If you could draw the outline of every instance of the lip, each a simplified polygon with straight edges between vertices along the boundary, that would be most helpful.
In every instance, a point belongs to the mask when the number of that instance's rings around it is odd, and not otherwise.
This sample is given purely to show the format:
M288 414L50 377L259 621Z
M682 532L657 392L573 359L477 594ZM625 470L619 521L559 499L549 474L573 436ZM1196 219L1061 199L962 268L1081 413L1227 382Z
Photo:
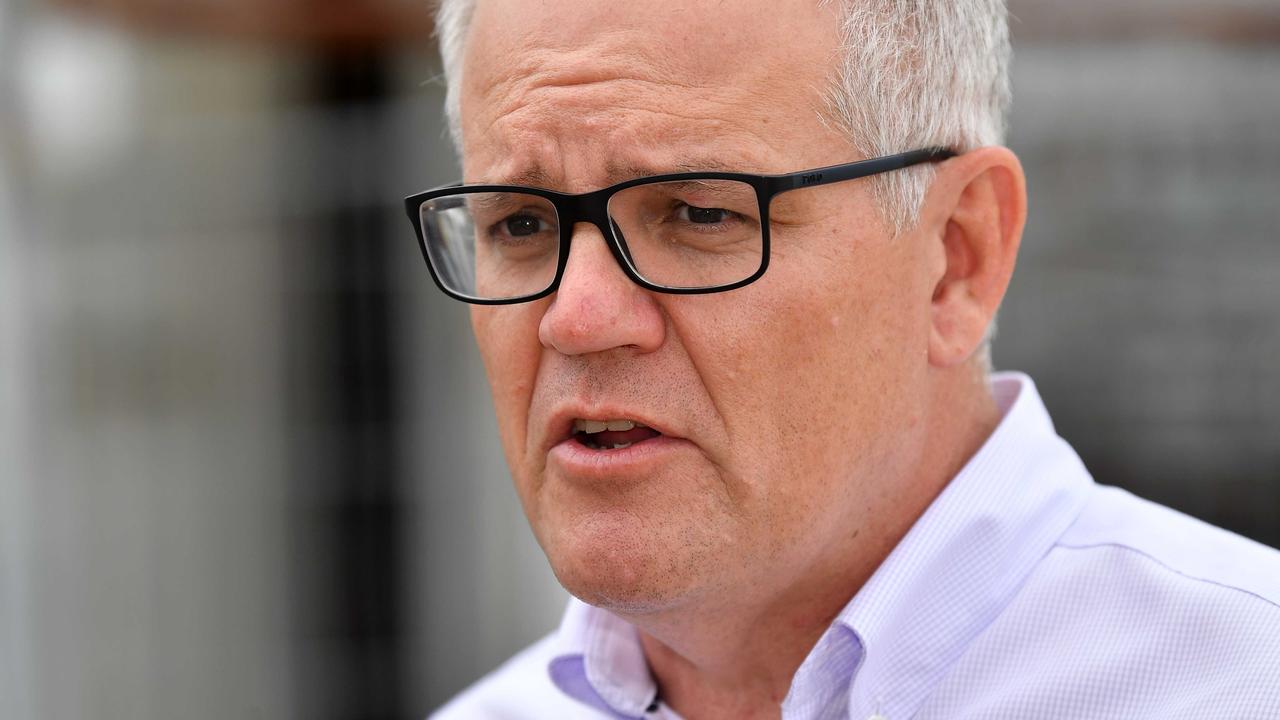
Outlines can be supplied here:
M678 451L691 445L687 440L661 435L624 448L600 451L589 449L572 438L567 438L551 448L548 454L548 469L557 470L566 477L593 482L639 479L646 477Z
M602 419L628 419L644 425L660 433L661 437L644 441L645 443L664 438L684 440L679 434L642 411L614 406L599 406L589 407L580 405L562 407L553 413L550 420L545 426L547 430L541 451L545 453L567 440L572 440L574 434L573 429L574 420L579 418Z
M546 426L548 430L543 450L546 454L549 469L554 468L569 476L585 480L614 480L641 475L653 470L675 452L689 447L692 443L643 412L620 407L598 406L570 406L558 410ZM574 438L573 423L576 418L611 419L630 419L653 429L661 434L621 449L593 450L583 445Z

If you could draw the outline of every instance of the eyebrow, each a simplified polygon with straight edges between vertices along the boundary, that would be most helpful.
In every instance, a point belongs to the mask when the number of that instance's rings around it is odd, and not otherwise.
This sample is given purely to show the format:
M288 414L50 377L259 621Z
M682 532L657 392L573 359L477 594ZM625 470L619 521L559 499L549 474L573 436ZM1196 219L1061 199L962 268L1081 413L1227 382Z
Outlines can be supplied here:
M529 196L516 196L510 193L484 193L478 194L466 195L473 210L492 213L499 209L503 209L522 204L521 197L525 198Z
M635 163L610 161L606 165L606 186L633 179L659 175L690 172L729 172L762 173L753 163L730 161L707 157L677 161L673 166L660 166ZM539 165L532 165L495 179L481 181L487 184L499 184L522 185L555 190L559 178Z
M500 184L523 185L537 187L550 188L552 181L552 176L543 167L534 165L508 175L504 175L492 180L481 180L486 184Z

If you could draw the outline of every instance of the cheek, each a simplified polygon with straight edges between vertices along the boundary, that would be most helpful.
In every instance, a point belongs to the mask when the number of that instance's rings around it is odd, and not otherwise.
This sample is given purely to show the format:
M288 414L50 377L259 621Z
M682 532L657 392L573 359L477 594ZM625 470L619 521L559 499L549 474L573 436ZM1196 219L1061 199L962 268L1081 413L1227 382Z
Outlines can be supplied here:
M793 421L806 424L811 435L826 443L856 448L875 443L892 431L891 425L901 419L903 393L920 382L920 373L927 368L929 297L917 282L912 250L903 238L879 242L851 254L847 262L837 262L825 272L814 267L804 294L778 312L787 319L776 346L777 372L790 372L796 397L807 405L789 408L799 414Z
M530 400L538 367L541 347L536 336L542 303L528 303L514 306L489 307L477 306L471 310L472 326L490 385L503 447L511 469L517 473L523 461L527 435L527 423Z
M801 506L824 501L844 479L875 474L901 425L914 422L908 390L920 383L918 370L926 369L928 294L914 279L913 250L906 238L863 243L853 251L816 253L799 247L780 259L760 281L737 292L714 296L721 305L703 308L698 318L686 318L686 326L716 328L694 351L703 358L699 370L724 418L733 446L727 454L733 464L748 459L740 469L754 486L752 493ZM859 243L855 238L823 237L813 239L835 247Z

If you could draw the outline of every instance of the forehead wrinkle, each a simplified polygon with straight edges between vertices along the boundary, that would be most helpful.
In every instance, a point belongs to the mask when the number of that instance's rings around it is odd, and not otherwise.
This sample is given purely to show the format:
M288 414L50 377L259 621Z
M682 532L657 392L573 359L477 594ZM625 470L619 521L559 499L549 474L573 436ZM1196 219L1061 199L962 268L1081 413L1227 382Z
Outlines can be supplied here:
M678 80L681 75L670 59L635 31L620 29L595 31L589 38L556 38L556 29L526 28L519 47L511 47L506 38L488 38L495 43L494 53L473 59L469 66L478 72L463 76L464 83L471 84L494 110L491 122L532 102L531 96L546 88L589 89L595 85L629 81L652 86L713 87L713 78L707 78L694 85ZM474 41L468 45L468 55L478 54L481 43ZM500 62L492 62L498 56L502 57Z
M589 114L557 106L533 108L500 118L484 142L472 146L465 155L473 171L486 182L521 184L556 189L571 180L599 187L646 176L686 172L722 172L769 173L795 170L775 140L723 118L712 118L698 122L671 123L672 118L689 117L648 109L639 111L646 117L638 120L635 113L626 108L611 109L615 116L603 120L609 127L603 134L596 132ZM577 169L579 176L569 178L565 162L569 154L586 159L591 166Z
M785 139L762 135L758 128L742 124L741 119L714 114L721 104L710 100L705 104L708 114L679 113L647 107L633 108L591 98L585 103L564 102L554 97L546 97L508 114L495 114L491 131L483 135L472 135L464 158L469 177L484 178L484 182L522 184L546 188L583 191L645 176L683 172L779 172L793 169L778 141Z
M686 73L676 66L673 58L640 32L626 29L600 30L593 32L590 37L555 38L552 30L527 29L519 47L513 47L499 39L497 49L502 59L497 64L486 63L493 84L511 87L525 80L533 80L535 85L568 86L586 85L616 79L627 79L654 84L677 85L686 88L707 88L725 84L724 78L716 79L706 72ZM681 81L682 75L698 78L696 82L691 80ZM477 50L477 43L473 43L467 50Z
M673 65L673 59L646 47L625 46L610 50L610 44L598 42L575 48L523 47L511 57L504 56L500 63L489 54L462 79L471 86L476 104L472 125L477 137L489 136L503 120L544 121L560 128L570 119L584 126L614 124L616 114L625 110L657 116L662 119L702 123L767 126L771 113L765 111L779 99L754 86L760 69L699 68L699 72L686 72ZM691 92L699 101L690 104ZM722 128L705 128L720 134Z
M723 63L684 73L675 58L629 39L633 33L622 31L592 36L583 44L570 45L539 36L519 48L495 47L462 80L471 85L469 110L464 107L464 166L488 182L517 184L568 191L584 191L647 175L697 171L764 173L790 172L813 164L796 163L793 151L786 150L792 133L787 123L774 120L779 102L794 107L797 101L811 106L817 118L822 94L810 87L806 93L793 81L782 99L756 81L782 72L776 60L745 66ZM619 149L644 161L632 162L616 158L606 166L600 160ZM723 155L708 156L709 145ZM478 52L479 42L468 48Z
M559 83L542 76L522 79L517 88L493 84L481 97L478 128L481 136L488 136L500 130L503 125L515 127L545 125L564 133L577 131L584 135L624 128L623 118L628 119L631 131L642 131L634 121L643 120L645 125L662 125L654 134L670 137L672 120L688 126L705 125L697 131L701 134L722 134L727 127L738 127L748 123L759 124L760 114L742 110L766 106L740 89L709 88L704 90L696 103L690 103L686 87L670 82L658 82L627 77L596 78L586 82Z
M772 140L776 150L784 146L789 123L773 121L780 107L806 105L811 118L819 121L832 58L839 44L840 14L833 8L816 9L810 1L805 11L779 18L780 27L810 39L797 52L767 52L778 28L766 30L755 21L754 10L735 10L735 5L662 4L669 26L656 29L649 13L597 2L568 13L547 12L545 4L527 4L520 0L479 2L466 52L466 71L461 78L481 107L473 107L472 128L483 138L495 122L530 105L582 105L547 121L559 123L577 118L593 105L599 122L607 124L604 107L614 111L627 106L638 111L667 108L672 119L729 120L742 128L752 127L759 138ZM825 17L817 34L809 17L814 11ZM551 99L542 95L555 91L560 93Z

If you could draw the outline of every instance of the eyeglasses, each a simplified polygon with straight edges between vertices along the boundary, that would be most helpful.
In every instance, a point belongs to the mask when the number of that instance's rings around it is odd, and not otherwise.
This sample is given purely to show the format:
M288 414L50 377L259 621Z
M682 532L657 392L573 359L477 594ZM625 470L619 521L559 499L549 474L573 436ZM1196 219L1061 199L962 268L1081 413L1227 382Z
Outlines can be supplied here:
M665 174L634 179L580 195L515 185L451 185L407 197L404 203L434 282L444 293L467 303L493 305L531 301L555 292L563 276L577 223L595 224L624 273L642 288L661 293L694 294L726 291L747 285L762 276L769 264L769 211L772 200L784 192L861 178L956 156L950 149L931 148L850 163L778 175L708 172Z

